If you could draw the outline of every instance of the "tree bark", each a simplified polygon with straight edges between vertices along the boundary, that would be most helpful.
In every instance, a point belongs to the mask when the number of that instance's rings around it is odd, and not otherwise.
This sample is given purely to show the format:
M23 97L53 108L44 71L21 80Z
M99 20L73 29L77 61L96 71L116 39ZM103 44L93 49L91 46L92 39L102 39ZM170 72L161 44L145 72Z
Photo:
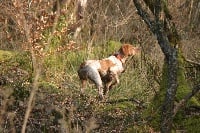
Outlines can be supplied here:
M176 59L177 54L176 50L174 50L171 56L167 57L170 59L167 61L168 69L168 74L167 81L167 89L165 98L162 110L161 119L161 132L164 133L170 133L172 128L173 119L174 101L177 89L177 73L178 69L177 64L177 57Z
M166 19L168 18L160 18L162 9L162 5L160 0L155 0L152 2L144 3L151 9L149 10L154 9L152 13L153 15L154 13L155 19L151 20L148 14L148 13L143 10L139 0L133 0L134 3L137 9L138 13L142 18L153 33L157 38L159 46L160 44L161 49L165 56L165 63L167 66L167 89L165 98L162 110L161 119L161 132L164 133L170 133L172 128L173 119L174 101L176 93L177 87L177 69L178 71L177 50L176 45L177 41L173 41L173 40L177 40L177 32L171 32L174 31L170 29ZM171 37L175 37L175 39L168 38ZM156 4L153 3L157 2L156 3Z

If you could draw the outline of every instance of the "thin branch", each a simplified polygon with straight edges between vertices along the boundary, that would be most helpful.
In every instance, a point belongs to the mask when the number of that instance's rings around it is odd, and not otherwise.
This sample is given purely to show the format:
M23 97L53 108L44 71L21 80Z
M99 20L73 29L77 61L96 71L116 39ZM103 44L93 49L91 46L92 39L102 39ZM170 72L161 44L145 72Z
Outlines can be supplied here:
M21 133L25 133L26 127L30 113L32 109L32 104L33 100L38 88L38 81L40 73L40 69L36 69L37 73L36 71L36 74L34 78L33 87L29 97L28 104L25 115L23 124Z
M170 43L166 34L165 32L164 34L164 27L163 23L160 23L163 21L158 20L160 18L156 18L158 19L156 20L151 20L147 12L145 12L142 8L141 3L140 5L139 0L133 0L134 4L137 9L138 16L139 14L150 29L152 32L152 33L156 35L158 42L159 46L160 44L161 49L166 57L173 56L169 54L172 54L175 49L174 48L170 46ZM160 10L159 8L158 10Z
M200 63L198 62L193 61L189 59L186 59L185 57L185 61L192 64L199 66L200 66Z
M30 41L30 29L28 23L27 25L27 21L25 17L22 8L20 11L21 16L22 14L24 27L26 37L28 44L31 49L32 60L33 64L34 76L34 80L32 90L29 97L28 104L24 118L24 121L22 127L21 133L25 133L28 120L30 114L32 109L34 97L38 89L38 80L40 76L40 73L41 67L36 58L34 50L32 47L32 45ZM53 36L54 31L56 30L56 26L58 21L58 19L60 15L60 4L58 0L57 0L57 4L58 4L57 8L57 12L56 16L54 20L54 24L50 35L48 39L47 44L45 48L45 52L47 52L49 47L49 45L51 42L51 40ZM42 58L41 62L45 61Z
M121 99L109 101L103 102L109 104L113 104L125 102L130 102L130 101L135 103L139 105L139 107L145 108L145 106L144 106L142 101L137 100L134 98L131 98L127 99Z
M52 26L51 32L49 36L47 41L47 45L45 45L45 49L44 52L48 52L49 48L49 44L51 43L55 30L56 32L56 27L59 19L60 13L60 4L59 0L57 0L57 8L56 15L54 19L53 28Z
M187 102L196 94L200 91L200 84L199 84L193 88L192 92L191 92L184 97L174 108L173 118L177 113L179 109L180 110L181 107L184 107Z
M133 0L134 3L136 8L137 8L137 12L142 18L150 29L153 29L153 21L151 21L151 20L148 13L143 10L141 5L138 0Z
M31 45L30 38L30 29L28 24L27 23L26 19L22 10L21 8L20 13L22 15L23 19L24 28L27 41L28 45L31 49L32 63L33 67L34 79L33 85L31 93L29 97L28 104L24 118L23 124L22 127L21 133L25 133L26 127L30 113L32 109L32 104L35 94L38 89L38 81L40 73L40 69L37 63L36 57L33 49Z
M191 19L193 7L194 0L191 0L191 4L189 14L188 18L190 22L191 20Z

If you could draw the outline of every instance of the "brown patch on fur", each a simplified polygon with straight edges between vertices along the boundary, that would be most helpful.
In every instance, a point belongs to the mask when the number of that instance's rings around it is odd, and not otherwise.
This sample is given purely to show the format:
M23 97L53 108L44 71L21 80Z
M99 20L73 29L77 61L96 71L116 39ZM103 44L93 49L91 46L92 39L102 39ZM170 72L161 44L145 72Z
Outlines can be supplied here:
M101 70L99 71L106 71L111 67L116 65L111 61L107 59L103 59L105 60L101 60L99 61L101 66Z

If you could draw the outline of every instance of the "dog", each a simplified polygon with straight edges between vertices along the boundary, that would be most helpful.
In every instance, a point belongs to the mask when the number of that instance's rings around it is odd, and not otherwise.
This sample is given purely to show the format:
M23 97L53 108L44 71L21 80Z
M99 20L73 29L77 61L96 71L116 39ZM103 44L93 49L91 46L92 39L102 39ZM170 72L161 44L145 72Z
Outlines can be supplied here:
M131 56L137 54L140 50L140 48L132 46L131 44L123 44L119 50L114 54L106 58L99 60L88 60L82 63L81 64L78 70L78 75L81 82L81 92L83 93L86 86L86 83L88 79L92 81L96 86L98 90L100 100L101 99L105 98L104 97L108 92L115 84L119 84L119 75L124 72L124 68L123 66L126 61L130 55Z

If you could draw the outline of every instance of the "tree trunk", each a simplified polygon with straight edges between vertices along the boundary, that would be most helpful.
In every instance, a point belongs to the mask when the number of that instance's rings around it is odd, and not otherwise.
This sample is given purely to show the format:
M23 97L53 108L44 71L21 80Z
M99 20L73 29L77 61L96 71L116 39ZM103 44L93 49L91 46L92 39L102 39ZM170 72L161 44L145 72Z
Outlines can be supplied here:
M172 26L174 29L172 29L169 25L170 23L166 16L161 16L162 11L164 11L163 8L162 4L160 0L155 0L151 2L145 2L148 7L154 12L151 13L155 15L155 20L151 20L149 16L148 17L148 13L143 10L141 5L139 1L137 0L133 0L134 3L138 11L138 13L143 19L152 32L156 35L158 42L159 46L160 44L161 49L165 56L165 63L167 66L167 75L166 79L167 87L166 95L165 97L161 115L161 132L164 133L170 133L171 131L173 120L174 101L176 93L177 87L177 72L178 68L177 57L177 51L176 47L178 38L176 30L175 31L174 25Z
M171 20L172 17L169 12L166 5L166 1L156 0L149 0L151 1L145 0L141 1L137 0L133 0L134 4L137 9L138 13L150 29L153 34L157 37L158 43L161 49L165 56L165 59L160 94L156 95L154 100L159 102L159 106L163 102L162 108L160 113L161 117L161 121L160 129L162 133L170 133L172 128L173 120L177 112L183 104L184 105L188 101L195 102L195 99L191 97L200 91L199 85L191 91L185 78L184 74L185 70L183 66L184 65L183 61L184 61L179 45L180 45L180 38L178 34L174 24ZM142 2L148 7L153 15L155 19L150 18L148 13L144 10L141 4ZM181 101L176 106L174 105L175 97L176 95L176 100ZM158 109L160 107L157 105L153 106L153 107L157 106ZM151 103L154 104L156 103Z
M165 98L162 110L161 119L161 132L164 133L170 133L172 128L173 119L174 101L176 93L177 87L177 57L176 59L177 53L175 49L171 56L167 57L170 59L166 62L168 68L167 73L168 77L167 78L167 89Z

